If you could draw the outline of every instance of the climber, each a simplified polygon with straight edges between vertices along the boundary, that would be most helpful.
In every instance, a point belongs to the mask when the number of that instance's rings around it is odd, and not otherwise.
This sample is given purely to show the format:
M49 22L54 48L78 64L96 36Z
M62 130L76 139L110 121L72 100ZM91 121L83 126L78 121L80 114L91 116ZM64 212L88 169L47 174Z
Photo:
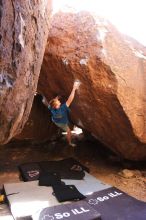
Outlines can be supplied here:
M80 84L79 80L76 80L73 85L72 91L71 91L70 95L65 103L61 104L61 103L58 96L53 99L48 103L45 97L44 96L42 102L47 106L51 113L51 116L53 123L67 133L66 137L69 145L73 147L77 146L76 145L72 143L71 128L70 130L69 124L69 120L68 115L69 111L69 107L73 100L75 95L76 90L79 88Z

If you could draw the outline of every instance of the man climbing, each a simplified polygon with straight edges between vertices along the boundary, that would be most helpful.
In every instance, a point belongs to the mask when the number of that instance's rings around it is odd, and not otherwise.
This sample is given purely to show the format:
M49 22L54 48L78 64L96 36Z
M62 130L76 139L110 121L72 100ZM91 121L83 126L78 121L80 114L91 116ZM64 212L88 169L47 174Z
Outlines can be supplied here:
M47 106L51 113L51 117L53 122L54 123L60 128L64 131L68 132L67 133L66 137L69 145L73 147L75 147L75 143L74 145L71 141L72 141L71 131L69 127L69 120L68 115L69 111L69 107L73 100L75 95L76 90L79 88L80 84L80 82L76 80L73 85L72 91L71 91L70 95L67 100L64 104L61 104L61 103L58 96L50 101L48 105L48 103L45 97L43 99L43 103Z

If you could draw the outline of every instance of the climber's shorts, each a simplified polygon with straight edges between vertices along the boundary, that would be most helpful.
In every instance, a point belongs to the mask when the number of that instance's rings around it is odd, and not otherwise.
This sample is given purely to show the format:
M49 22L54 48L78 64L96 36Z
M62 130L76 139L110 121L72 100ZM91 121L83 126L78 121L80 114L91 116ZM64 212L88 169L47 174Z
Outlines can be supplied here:
M57 127L61 128L63 131L67 131L69 129L69 125L67 124L59 123L55 123Z

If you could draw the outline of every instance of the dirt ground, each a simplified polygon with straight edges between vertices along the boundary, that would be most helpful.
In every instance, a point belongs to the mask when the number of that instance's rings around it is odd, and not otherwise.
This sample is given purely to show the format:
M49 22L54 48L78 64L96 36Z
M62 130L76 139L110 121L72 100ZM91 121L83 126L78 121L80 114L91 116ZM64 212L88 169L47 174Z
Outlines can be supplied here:
M61 139L57 142L46 143L40 144L36 144L29 141L14 141L4 146L0 146L0 187L1 189L4 183L13 182L20 182L18 167L19 164L27 162L34 162L46 160L56 160L65 158L69 157L73 157L85 165L90 169L90 173L97 178L105 183L112 185L132 196L142 201L146 201L146 162L142 162L136 163L128 161L122 161L111 152L108 150L103 148L100 144L90 141L86 141L82 138L75 137L75 141L78 147L73 148L69 147L63 139ZM0 207L0 217L2 212L3 207Z

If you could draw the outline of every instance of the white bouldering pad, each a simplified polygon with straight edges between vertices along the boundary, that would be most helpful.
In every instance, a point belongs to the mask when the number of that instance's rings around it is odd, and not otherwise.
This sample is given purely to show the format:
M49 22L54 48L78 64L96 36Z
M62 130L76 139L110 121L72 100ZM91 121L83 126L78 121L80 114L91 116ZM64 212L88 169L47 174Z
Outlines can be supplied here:
M11 212L15 219L19 218L17 217L22 217L31 216L38 212L47 207L50 207L62 204L70 203L71 202L66 202L60 203L52 193L53 193L53 191L52 187L40 186L38 185L38 181L31 181L29 182L10 183L4 184L4 186L5 192L10 205ZM64 181L66 185L75 185L79 192L86 196L92 194L93 192L97 192L111 187L112 186L103 183L91 175L89 173L85 172L85 176L83 180L72 180L62 179L63 183Z
M30 181L32 182L28 182L12 183L4 184L4 187L7 198L9 202L10 208L13 216L16 220L18 217L22 217L31 216L36 212L39 210L41 210L44 208L53 206L58 205L63 203L59 203L55 196L51 194L53 193L53 191L52 187L38 186L38 181Z
M93 192L97 192L111 187L110 185L106 184L105 184L90 174L86 172L85 171L85 176L83 180L74 180L66 179L62 179L63 183L64 181L66 185L75 185L79 192L83 194L84 195L89 195L93 193Z

